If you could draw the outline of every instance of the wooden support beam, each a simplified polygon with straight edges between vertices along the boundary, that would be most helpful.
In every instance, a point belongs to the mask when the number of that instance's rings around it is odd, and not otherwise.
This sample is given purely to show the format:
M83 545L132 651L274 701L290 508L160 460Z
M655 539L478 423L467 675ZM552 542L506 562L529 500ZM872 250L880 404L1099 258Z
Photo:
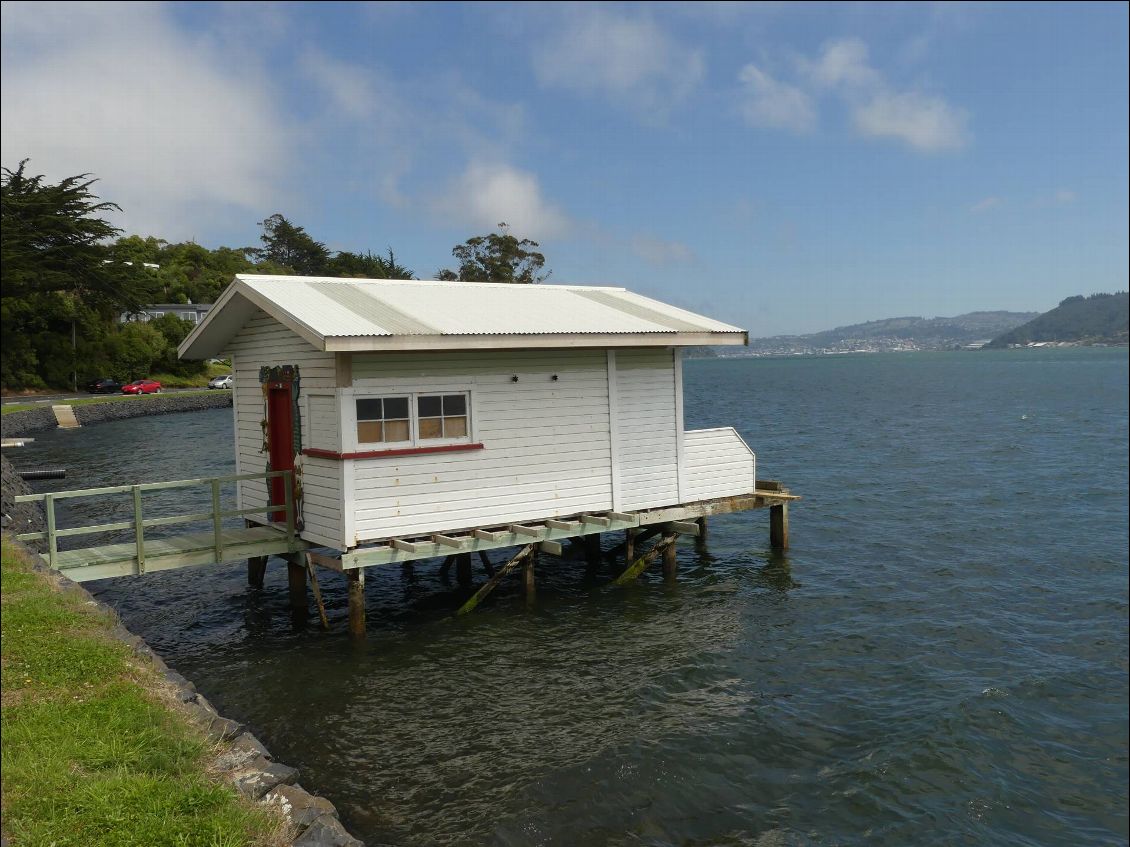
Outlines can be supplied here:
M608 512L605 516L611 520L630 523L635 520L635 516L630 514L612 511Z
M392 539L390 545L395 549L415 554L420 554L432 551L434 546L430 543L410 542L399 539Z
M587 565L590 570L595 570L601 565L601 538L600 533L595 533L583 536L583 540Z
M663 574L665 579L669 581L674 580L677 574L678 565L677 560L677 543L672 543L663 548Z
M539 545L539 551L550 554L555 556L559 556L563 555L563 546L560 542L554 541L542 541Z
M495 574L495 570L487 552L484 549L477 552L480 560L489 578Z
M456 555L456 579L459 586L465 588L469 587L472 584L473 578L471 554L467 553L462 553Z
M310 551L306 554L310 562L317 566L323 567L340 572L344 571L340 557L329 556L314 551Z
M701 553L707 551L708 519L705 517L698 517L697 521L699 528L699 532L696 539L695 545L696 551Z
M432 541L437 545L457 549L461 549L466 546L467 539L437 534L432 536Z
M290 605L293 611L305 613L307 609L306 586L306 568L300 563L288 558L288 584Z
M320 588L315 569L314 563L307 554L299 553L300 561L304 561L319 615L323 630L329 630L328 620Z
M625 540L622 545L625 556L626 564L630 564L635 559L635 553L636 537L639 532L636 528L630 528L625 531Z
M524 560L522 576L524 598L527 605L532 605L536 598L536 586L535 571L538 555L535 547L531 552Z
M545 521L546 526L552 529L567 531L575 531L582 528L583 524L579 521L566 521L554 519L550 519Z
M535 527L513 524L508 527L511 533L528 537L538 538L545 535L545 527Z
M475 529L472 534L477 539L492 542L492 543L504 540L510 534L506 532L496 531L491 531L480 529Z
M665 536L645 554L637 559L614 581L614 585L624 585L636 579L660 553L664 552L669 547L673 547L678 537L676 534L670 534Z
M446 580L451 568L454 564L456 559L456 554L452 554L445 557L440 569L440 575Z
M584 514L580 516L582 522L586 524L592 524L604 527L609 527L611 524L611 518L589 514Z
M257 589L262 589L264 585L264 581L268 557L266 556L251 557L247 561L247 573L248 585Z
M349 635L356 639L364 639L366 634L366 619L364 585L364 568L356 568L346 572L347 582L349 614Z
M488 594L492 592L503 578L523 563L526 557L533 553L533 545L527 545L512 558L497 570L493 577L485 584L456 612L457 616L464 615L474 610Z
M633 555L625 555L628 562L634 560L634 550L643 542L662 532L662 525L654 525L644 528L630 528L624 532L633 532L632 539ZM625 541L617 544L604 552L604 556L611 561L617 559L622 552L626 553L628 546L627 535Z
M699 525L695 522L673 521L664 525L664 531L679 534L697 536L699 533Z
M770 507L770 547L775 550L787 550L789 545L788 532L788 503L781 503Z

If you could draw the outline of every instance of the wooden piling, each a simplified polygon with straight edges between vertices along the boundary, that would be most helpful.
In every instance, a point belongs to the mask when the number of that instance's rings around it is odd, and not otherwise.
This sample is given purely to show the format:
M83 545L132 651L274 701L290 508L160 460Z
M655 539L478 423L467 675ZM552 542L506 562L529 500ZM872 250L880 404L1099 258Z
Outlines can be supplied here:
M528 606L536 600L536 588L535 569L538 556L536 549L531 549L531 552L525 557L522 568L522 580L523 592L525 600Z
M293 558L288 558L288 583L290 604L293 611L307 612L306 582L307 569Z
M696 551L700 553L705 552L707 548L708 522L706 516L696 519L699 526L699 532L696 538L695 545Z
M625 564L629 565L635 560L635 545L637 530L633 528L625 529L624 553L625 551Z
M528 556L532 555L534 545L526 545L520 552L499 568L487 583L483 586L456 612L457 616L466 614L473 610L501 581L505 576L524 562Z
M468 553L457 554L456 561L456 578L459 586L465 588L470 586L473 580L472 563L471 555Z
M349 633L351 637L359 639L365 638L366 632L366 619L363 568L358 568L347 571Z
M775 550L787 550L789 545L788 536L788 503L783 503L770 506L770 547Z
M586 562L589 569L598 569L601 563L601 538L600 533L594 533L583 536Z
M481 549L478 553L480 560L489 578L495 575L495 570L486 551Z
M257 557L252 557L247 560L247 573L248 585L254 588L263 589L268 556L259 556Z
M665 579L670 580L674 580L677 574L678 567L677 560L677 544L673 542L663 548L663 574Z

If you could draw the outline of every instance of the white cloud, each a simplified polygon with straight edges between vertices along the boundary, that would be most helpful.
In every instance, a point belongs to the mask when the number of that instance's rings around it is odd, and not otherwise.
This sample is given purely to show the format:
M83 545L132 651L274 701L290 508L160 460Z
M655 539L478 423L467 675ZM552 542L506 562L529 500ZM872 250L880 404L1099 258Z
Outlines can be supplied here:
M812 99L799 88L776 80L752 64L748 64L740 71L739 80L745 87L744 97L738 107L749 126L785 129L797 132L811 131L817 123L817 114Z
M902 93L879 91L870 96L865 102L853 108L853 121L858 131L864 136L896 138L923 152L936 152L960 149L967 143L967 114L962 110L956 109L940 98L913 91Z
M272 92L253 61L176 30L163 7L145 4L116 5L28 4L3 4L2 140L0 154L6 167L30 156L30 170L55 179L87 171L101 179L95 190L125 209L118 222L132 231L182 239L198 235L196 224L224 215L269 212L276 201L278 180L289 171L292 134L286 120L274 109Z
M567 18L552 28L552 34L536 43L533 55L535 73L543 85L587 93L597 92L656 116L662 116L698 86L705 74L702 52L679 45L648 16L631 16L594 5L567 6Z
M800 74L816 89L830 92L838 96L847 108L855 130L864 137L896 139L921 152L931 153L962 149L969 141L967 112L948 103L943 97L915 89L900 90L871 65L867 45L857 37L828 41L815 59L799 58L797 64Z
M867 45L861 40L856 38L847 38L827 42L823 47L820 56L815 60L800 59L800 64L802 69L815 85L830 88L845 86L854 87L873 86L882 82L879 74L869 66Z
M443 196L432 202L433 210L454 221L492 231L499 222L508 223L516 236L541 239L564 235L572 228L572 222L563 211L544 197L537 177L533 174L505 164L472 162L460 177L453 181Z
M693 261L695 257L693 250L683 242L660 239L649 235L638 235L631 239L631 248L635 254L649 263L656 266L663 266L675 264L685 264Z
M990 211L1004 204L1002 198L994 196L989 196L982 199L970 207L970 211L975 214L981 214Z

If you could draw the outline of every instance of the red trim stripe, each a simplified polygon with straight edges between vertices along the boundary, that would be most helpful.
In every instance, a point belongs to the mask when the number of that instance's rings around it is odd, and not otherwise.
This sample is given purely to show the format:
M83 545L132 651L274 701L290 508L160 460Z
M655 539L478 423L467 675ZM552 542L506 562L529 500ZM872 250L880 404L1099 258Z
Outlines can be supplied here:
M472 451L483 449L485 445L481 443L445 445L438 446L350 452L345 453L317 448L304 448L301 454L312 457L339 460L352 459L383 458L435 453Z

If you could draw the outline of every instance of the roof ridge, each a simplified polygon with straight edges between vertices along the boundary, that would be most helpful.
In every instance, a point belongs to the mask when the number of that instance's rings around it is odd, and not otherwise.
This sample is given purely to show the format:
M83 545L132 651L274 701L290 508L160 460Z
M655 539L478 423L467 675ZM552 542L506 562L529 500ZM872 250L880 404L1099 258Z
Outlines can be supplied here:
M360 278L324 276L310 276L240 273L236 277L245 281L270 281L316 283L370 283L382 285L412 285L458 287L469 285L511 289L517 287L523 290L587 290L610 291L629 291L623 286L547 283L549 284L533 284L486 282L475 282L444 280L419 280Z

